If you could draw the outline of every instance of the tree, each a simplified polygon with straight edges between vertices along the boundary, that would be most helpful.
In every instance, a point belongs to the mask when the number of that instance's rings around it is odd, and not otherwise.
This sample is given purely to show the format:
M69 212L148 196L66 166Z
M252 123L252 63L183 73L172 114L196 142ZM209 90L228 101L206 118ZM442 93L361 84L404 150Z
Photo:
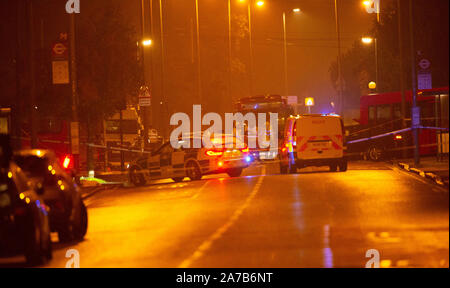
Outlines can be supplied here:
M411 61L409 49L408 1L400 0L402 8L401 14L402 36L398 32L398 17L397 0L383 0L382 21L381 25L375 21L367 34L378 39L378 50L379 82L376 90L381 93L400 90L400 76L402 71L406 89L411 89ZM414 0L414 25L416 50L422 53L431 60L433 72L433 87L448 86L449 78L448 37L449 27L448 9L449 2L445 0ZM373 46L363 46L358 38L350 50L343 54L342 61L344 84L344 97L347 108L359 106L359 96L369 92L367 86L369 82L375 79L375 63ZM335 60L330 67L330 79L337 90L337 64ZM401 40L404 52L404 62L403 71L400 66L399 55L400 51L399 46Z
M97 133L100 126L101 120L125 108L126 104L135 103L142 78L137 58L137 45L138 38L134 29L126 20L119 9L118 5L112 1L94 1L85 7L77 20L77 51L79 106L80 121L86 124L89 144L93 142L93 136ZM93 169L92 158L92 151L88 147L88 170Z
M142 81L139 65L137 61L137 46L138 37L133 27L126 22L118 7L106 1L91 2L90 9L84 9L78 21L77 40L78 83L80 103L79 108L80 114L93 121L102 119L113 114L123 107L128 103L135 101Z

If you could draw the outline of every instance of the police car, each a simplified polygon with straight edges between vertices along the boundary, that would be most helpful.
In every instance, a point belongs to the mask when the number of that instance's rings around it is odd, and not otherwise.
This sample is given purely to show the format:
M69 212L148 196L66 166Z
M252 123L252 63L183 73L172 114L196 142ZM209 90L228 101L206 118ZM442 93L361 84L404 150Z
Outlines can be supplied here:
M248 147L238 148L238 140L232 136L233 142L232 148L225 148L231 146L224 142L230 137L223 136L222 141L224 148L181 148L175 149L170 141L164 143L161 147L151 154L143 156L130 163L128 169L130 182L136 186L141 186L146 184L148 180L153 180L170 178L176 182L182 182L186 176L193 181L201 179L204 175L226 173L231 177L236 177L240 176L244 168L248 167L253 159L250 155ZM191 144L194 138L190 137ZM187 141L179 139L180 142Z

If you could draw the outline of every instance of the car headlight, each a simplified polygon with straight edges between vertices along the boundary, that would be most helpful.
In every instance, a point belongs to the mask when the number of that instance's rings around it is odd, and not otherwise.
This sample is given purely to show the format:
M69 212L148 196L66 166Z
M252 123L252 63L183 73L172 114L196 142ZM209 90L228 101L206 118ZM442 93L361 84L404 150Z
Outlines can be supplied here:
M0 196L0 208L4 208L10 206L11 204L11 199L8 193L1 193Z

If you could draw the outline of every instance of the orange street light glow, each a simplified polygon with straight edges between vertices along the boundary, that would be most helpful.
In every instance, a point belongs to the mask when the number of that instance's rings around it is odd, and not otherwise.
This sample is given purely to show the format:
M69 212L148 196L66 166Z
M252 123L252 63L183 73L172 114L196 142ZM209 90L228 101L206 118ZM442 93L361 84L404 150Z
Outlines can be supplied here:
M265 4L264 1L259 1L256 3L258 7L259 5L260 7L264 5Z
M151 46L152 44L152 40L150 39L145 39L147 40L143 40L142 42L144 46Z
M364 37L360 40L365 44L371 44L373 42L373 38L369 37Z
M294 8L293 11L294 13L298 13L302 11L301 10L300 8Z

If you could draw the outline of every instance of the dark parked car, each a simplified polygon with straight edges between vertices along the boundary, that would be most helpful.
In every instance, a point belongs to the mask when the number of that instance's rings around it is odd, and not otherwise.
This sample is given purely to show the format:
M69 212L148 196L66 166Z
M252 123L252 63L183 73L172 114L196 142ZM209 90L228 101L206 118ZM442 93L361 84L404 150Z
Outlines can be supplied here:
M15 256L19 254L24 254L28 263L32 265L37 265L42 264L52 258L52 252L48 212L49 212L49 207L45 205L42 195L43 191L39 182L35 182L28 178L18 166L12 162L8 161L10 157L6 148L7 137L0 136L0 180L0 257L7 257Z
M53 152L46 150L23 150L15 153L14 160L23 170L29 177L42 181L44 190L43 197L45 202L50 208L50 226L52 231L58 232L60 242L65 242L73 240L82 240L87 232L88 220L87 210L85 205L82 200L80 190L78 186L74 181L70 171L66 171Z

